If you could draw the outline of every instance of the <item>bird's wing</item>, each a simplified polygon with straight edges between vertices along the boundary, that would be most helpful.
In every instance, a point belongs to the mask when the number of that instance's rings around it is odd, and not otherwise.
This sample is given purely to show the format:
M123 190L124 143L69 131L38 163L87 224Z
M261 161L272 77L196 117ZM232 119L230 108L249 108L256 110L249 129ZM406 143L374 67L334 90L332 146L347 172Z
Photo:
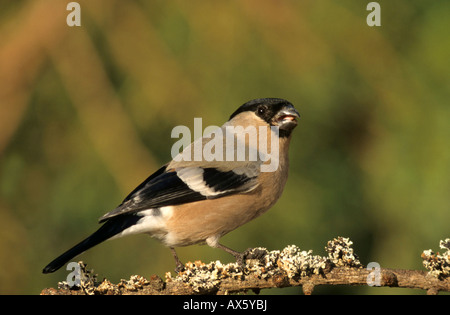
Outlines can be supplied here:
M168 169L167 164L149 177L127 196L122 203L115 209L102 216L98 221L103 222L113 217L127 213L133 213L148 209L166 206L170 206L193 202L202 200L218 198L235 193L242 193L250 191L257 187L257 177L260 173L255 168L242 166L229 170L223 170L213 167L209 167L205 168L197 166L191 166Z

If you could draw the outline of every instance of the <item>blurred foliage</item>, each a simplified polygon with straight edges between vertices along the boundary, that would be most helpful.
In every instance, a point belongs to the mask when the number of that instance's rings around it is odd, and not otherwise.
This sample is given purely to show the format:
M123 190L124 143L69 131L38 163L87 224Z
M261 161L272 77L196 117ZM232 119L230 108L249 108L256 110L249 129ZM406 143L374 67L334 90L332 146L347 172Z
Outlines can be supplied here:
M128 192L170 158L172 127L179 125L193 127L193 117L203 117L203 125L221 125L238 106L250 99L262 97L283 97L293 102L302 116L292 142L290 177L282 199L267 214L224 237L223 243L237 250L263 245L271 250L294 244L323 255L326 242L336 236L351 237L362 262L377 261L382 267L423 269L420 256L423 249L437 248L439 240L449 236L450 149L450 39L450 2L445 0L427 1L412 0L380 1L382 27L367 27L367 1L346 0L268 1L245 0L241 1L80 1L82 27L66 26L66 0L1 1L0 8L0 280L0 293L35 294L65 278L67 273L63 269L51 275L40 274L44 265L97 228L96 219L118 205ZM174 267L170 252L159 243L145 236L135 236L102 244L78 257L113 282L134 274L162 276ZM231 260L232 256L206 246L192 246L178 250L182 260ZM338 287L317 289L318 293L424 293L406 290ZM300 293L299 288L267 291L262 293Z

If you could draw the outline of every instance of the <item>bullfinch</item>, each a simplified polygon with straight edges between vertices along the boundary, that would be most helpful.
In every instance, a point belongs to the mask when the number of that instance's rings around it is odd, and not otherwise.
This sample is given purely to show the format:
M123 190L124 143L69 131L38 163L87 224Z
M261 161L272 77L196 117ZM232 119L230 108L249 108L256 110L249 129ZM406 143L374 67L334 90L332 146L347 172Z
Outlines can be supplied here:
M292 131L296 127L299 114L292 104L284 99L274 98L253 99L239 107L225 124L193 142L133 190L118 207L102 216L98 222L104 224L91 235L52 261L43 269L43 273L50 273L56 271L76 256L104 241L138 233L148 234L170 248L175 260L177 271L183 270L183 265L178 258L174 248L196 244L206 244L212 247L222 249L234 256L241 265L245 254L235 251L219 243L221 237L262 214L274 205L281 195L287 180L289 163L288 152Z

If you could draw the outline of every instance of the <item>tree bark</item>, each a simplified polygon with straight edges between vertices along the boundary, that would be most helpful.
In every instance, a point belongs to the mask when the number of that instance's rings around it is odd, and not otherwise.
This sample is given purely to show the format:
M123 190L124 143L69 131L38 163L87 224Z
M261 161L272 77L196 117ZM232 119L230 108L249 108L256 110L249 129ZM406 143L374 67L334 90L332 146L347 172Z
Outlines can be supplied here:
M207 264L200 261L186 263L184 270L173 277L170 272L166 273L166 281L155 275L149 279L139 276L133 276L128 280L122 280L116 285L105 279L100 283L92 272L87 270L84 264L80 264L82 273L79 286L71 287L65 282L60 282L58 289L50 288L42 290L41 295L78 295L82 294L103 295L182 295L215 294L219 295L241 293L251 290L258 292L263 289L301 286L305 295L311 295L315 287L321 285L367 285L379 287L394 287L420 289L424 290L429 294L437 294L441 291L450 291L450 277L446 275L436 276L436 271L430 272L415 270L380 268L378 264L368 264L372 268L367 268L362 265L351 247L352 243L349 239L339 237L327 243L328 257L314 256L311 251L301 251L296 245L291 245L280 251L276 250L270 252L263 248L250 249L246 253L245 265L240 266L236 263L223 265L218 261ZM422 255L425 262L430 258Z

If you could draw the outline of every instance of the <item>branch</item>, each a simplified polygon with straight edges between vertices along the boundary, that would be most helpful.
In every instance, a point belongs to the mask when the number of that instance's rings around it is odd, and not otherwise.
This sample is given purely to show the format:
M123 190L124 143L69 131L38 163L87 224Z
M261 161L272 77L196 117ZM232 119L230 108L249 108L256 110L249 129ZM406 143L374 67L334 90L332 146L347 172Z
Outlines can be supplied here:
M423 252L424 265L431 270L428 274L424 271L381 268L364 268L351 248L352 242L346 238L338 237L328 243L326 249L328 253L328 257L312 255L312 251L301 251L296 245L291 245L280 251L276 250L270 252L263 248L255 248L247 251L245 266L240 269L236 262L224 265L219 261L206 264L200 261L185 264L185 269L173 278L170 272L166 273L165 281L155 275L151 276L148 280L140 276L132 276L129 281L123 280L116 285L105 279L100 284L94 274L86 270L86 266L81 264L82 277L80 287L70 288L65 282L59 283L59 289L44 289L40 294L47 295L90 294L109 295L132 294L162 295L215 294L241 293L250 290L257 292L262 289L301 286L305 294L311 294L315 286L322 285L367 285L421 289L426 290L428 294L437 294L441 291L450 291L450 278L448 273L450 269L450 248L444 255L434 254L431 250ZM441 242L441 247L446 248L442 244L450 245L450 238L446 242Z

